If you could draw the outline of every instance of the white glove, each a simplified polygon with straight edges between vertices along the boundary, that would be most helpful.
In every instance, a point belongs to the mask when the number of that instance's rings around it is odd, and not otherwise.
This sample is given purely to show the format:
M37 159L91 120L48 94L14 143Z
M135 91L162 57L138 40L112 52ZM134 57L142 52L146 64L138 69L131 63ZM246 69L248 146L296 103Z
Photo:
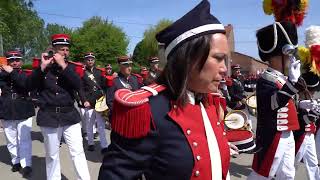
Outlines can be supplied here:
M320 115L320 105L316 103L315 105L314 103L311 109L313 111L318 115Z
M235 158L237 157L238 154L239 156L239 149L233 144L229 142L228 143L230 150L230 155Z
M295 60L297 59L293 56L289 56L290 63L289 66L289 72L288 77L290 82L296 83L301 74L300 67L301 65L300 60Z
M316 104L317 105L316 101L312 100L303 100L299 101L299 108L302 109L309 110L315 108Z
M227 87L225 80L223 83L221 80L220 85L221 89L227 91L228 90Z

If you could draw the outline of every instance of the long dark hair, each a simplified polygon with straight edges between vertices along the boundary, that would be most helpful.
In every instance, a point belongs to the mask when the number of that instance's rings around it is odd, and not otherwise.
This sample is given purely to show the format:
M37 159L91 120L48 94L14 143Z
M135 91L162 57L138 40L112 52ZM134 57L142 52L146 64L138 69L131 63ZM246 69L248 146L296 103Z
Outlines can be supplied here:
M208 57L211 45L211 39L212 35L210 34L208 35L201 36L185 42L182 45L175 49L170 54L167 59L167 63L162 73L156 81L157 83L165 85L167 88L167 93L170 99L177 101L178 105L183 106L188 103L187 90L189 78L189 72L195 68L200 72L204 65ZM203 101L206 99L205 94L196 94L196 99Z

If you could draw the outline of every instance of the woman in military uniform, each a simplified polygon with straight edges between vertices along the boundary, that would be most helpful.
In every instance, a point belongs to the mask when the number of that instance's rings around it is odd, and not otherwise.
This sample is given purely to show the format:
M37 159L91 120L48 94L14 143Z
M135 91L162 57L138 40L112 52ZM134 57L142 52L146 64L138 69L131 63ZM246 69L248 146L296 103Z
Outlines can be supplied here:
M111 144L105 154L99 175L99 179L111 179L115 180L132 179L138 179L143 173L147 179L158 180L171 180L200 179L204 180L219 179L230 179L228 174L230 156L229 145L227 141L222 123L218 120L219 104L219 96L213 96L211 92L217 92L219 83L226 72L225 62L228 58L229 50L224 27L215 17L210 14L210 5L208 1L204 0L192 10L156 36L158 41L165 44L165 51L168 62L161 75L154 84L142 87L140 90L133 92L127 89L122 89L115 92L115 96L112 120Z

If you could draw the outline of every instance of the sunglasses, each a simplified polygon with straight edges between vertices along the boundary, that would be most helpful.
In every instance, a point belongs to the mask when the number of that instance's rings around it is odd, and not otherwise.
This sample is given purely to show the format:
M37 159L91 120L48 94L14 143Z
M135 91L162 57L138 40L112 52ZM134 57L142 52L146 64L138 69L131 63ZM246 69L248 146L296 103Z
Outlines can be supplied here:
M92 59L88 59L85 61L90 62L94 62L96 60Z

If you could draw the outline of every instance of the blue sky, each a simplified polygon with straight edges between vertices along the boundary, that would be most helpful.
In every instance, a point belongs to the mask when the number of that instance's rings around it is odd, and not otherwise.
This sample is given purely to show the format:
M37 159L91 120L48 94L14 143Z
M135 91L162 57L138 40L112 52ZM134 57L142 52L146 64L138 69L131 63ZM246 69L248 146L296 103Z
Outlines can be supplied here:
M34 8L45 21L47 23L57 23L72 28L80 27L83 21L93 16L100 16L111 20L125 31L130 41L128 49L128 54L132 53L135 46L142 39L144 31L150 26L155 24L160 20L164 18L172 20L176 20L185 14L202 0L34 0ZM255 35L256 30L266 25L271 24L273 20L273 16L268 16L263 13L262 4L262 0L210 0L211 6L211 13L217 17L223 24L231 24L234 26L236 51L254 57L258 58ZM309 8L308 13L303 25L299 29L299 44L303 45L304 35L305 28L311 25L320 25L320 12L317 7L320 7L320 0L309 0Z

